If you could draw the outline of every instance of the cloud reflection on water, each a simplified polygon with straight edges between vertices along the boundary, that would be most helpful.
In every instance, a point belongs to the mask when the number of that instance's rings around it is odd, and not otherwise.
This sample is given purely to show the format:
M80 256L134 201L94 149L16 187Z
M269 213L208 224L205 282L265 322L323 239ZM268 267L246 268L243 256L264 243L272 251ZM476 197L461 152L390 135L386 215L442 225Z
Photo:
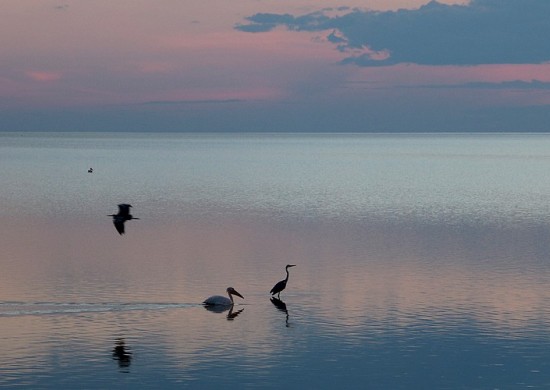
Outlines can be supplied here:
M69 228L55 225L48 228L45 235L42 225L20 226L14 221L2 225L3 246L10 255L4 265L10 275L0 289L5 300L41 300L46 292L49 298L57 296L59 301L108 301L198 302L216 287L230 283L243 285L243 293L254 299L267 291L280 274L281 265L292 259L305 269L294 273L285 292L288 297L298 297L324 313L323 307L337 307L344 314L363 310L371 315L386 307L404 314L403 319L415 319L414 313L430 310L453 313L479 314L481 324L494 317L495 323L508 323L512 327L522 328L538 313L544 313L546 297L546 276L540 272L543 248L538 252L539 237L530 235L530 231L487 231L470 237L468 232L453 229L446 232L411 230L405 227L394 231L375 230L362 227L344 230L318 224L315 229L287 230L287 226L257 225L250 221L237 222L233 220L216 224L187 222L178 226L153 226L157 239L144 242L153 233L149 228L138 229L122 243L109 229L108 223L89 230L85 237ZM341 321L362 321L362 315L339 315ZM29 292L28 287L30 283L43 290ZM49 274L53 281L39 282L40 278ZM36 238L29 244L27 240L29 235ZM13 232L27 231L24 236Z
M72 380L93 384L116 379L128 387L160 387L197 379L205 387L228 383L236 371L233 387L269 382L275 387L289 380L298 388L370 381L375 384L418 383L419 388L502 387L521 369L543 372L550 321L548 255L550 249L547 204L548 137L488 136L338 136L202 137L197 135L160 138L111 135L98 137L57 135L29 138L48 147L9 148L2 169L0 224L0 358L0 379L18 384L50 378L52 386ZM230 285L237 286L247 300L232 311L240 315L231 322L225 313L210 313L200 305L204 298ZM120 201L131 202L142 220L121 238L106 215ZM273 306L269 291L287 263L297 264L284 293L285 312ZM121 336L132 349L131 375L121 375L112 359L113 341ZM88 175L89 161L80 161L89 151L94 161L106 162ZM451 382L439 382L435 367L450 375ZM497 373L500 381L475 382ZM524 383L541 383L536 381L519 374ZM13 304L26 307L15 315Z
M228 350L237 351L242 358L240 369L270 370L270 361L292 351L291 356L313 353L313 337L329 345L339 342L346 348L363 348L388 341L391 335L400 335L404 343L414 343L415 337L460 337L475 329L477 334L489 337L522 340L545 337L550 317L545 259L540 237L531 230L513 229L471 230L467 227L401 226L360 224L343 227L324 222L270 223L252 218L235 219L229 218L215 222L189 220L164 225L154 220L138 226L121 241L107 221L86 227L84 235L74 227L76 222L52 224L48 221L12 221L0 224L0 245L6 249L0 286L3 301L101 303L156 302L181 303L189 305L128 311L67 313L4 317L0 323L2 365L13 359L44 367L52 365L50 360L68 356L57 347L84 349L89 358L100 359L112 345L113 334L124 334L132 347L132 372L144 372L143 364L153 358L179 368L171 374L194 377L205 363L223 364ZM240 316L234 321L217 321L199 305L204 296L229 284L238 285L247 298L246 307L236 307L231 314ZM273 307L268 291L289 261L300 265L293 274L285 291L285 301Z

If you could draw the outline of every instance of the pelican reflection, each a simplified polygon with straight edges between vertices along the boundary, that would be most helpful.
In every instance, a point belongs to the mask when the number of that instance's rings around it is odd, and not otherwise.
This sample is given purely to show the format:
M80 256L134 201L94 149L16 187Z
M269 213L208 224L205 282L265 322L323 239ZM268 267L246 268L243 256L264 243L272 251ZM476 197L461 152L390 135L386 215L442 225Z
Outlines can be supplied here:
M112 354L113 360L117 360L120 370L126 372L130 372L126 369L128 369L131 363L132 356L132 352L128 350L127 346L126 346L124 338L117 338L115 342L115 346L113 349Z
M242 308L236 311L233 310L233 307L231 307L228 314L227 313L227 317L226 317L228 321L231 321L235 318L245 309L243 308Z
M234 307L233 305L229 306L219 305L204 305L205 309L211 312L218 313L222 313L226 311L228 311L228 313L226 317L228 321L232 320L238 316L244 309L245 308L242 308L236 311L234 311Z
M286 318L285 323L286 323L286 327L289 327L289 314L287 308L286 303L279 299L274 296L270 298L271 303L280 311L284 312L286 314Z

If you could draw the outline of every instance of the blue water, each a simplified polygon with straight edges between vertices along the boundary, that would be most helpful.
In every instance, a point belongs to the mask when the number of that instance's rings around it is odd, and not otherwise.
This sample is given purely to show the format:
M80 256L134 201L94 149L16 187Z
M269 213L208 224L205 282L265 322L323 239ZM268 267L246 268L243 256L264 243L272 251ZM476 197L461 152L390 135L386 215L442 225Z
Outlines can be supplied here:
M53 388L275 388L472 389L546 388L550 386L550 228L550 136L529 134L466 135L130 134L58 134L0 133L0 387ZM231 311L209 312L200 303L210 295L223 294L227 286L234 286L243 296ZM126 235L119 237L109 217L121 202L130 203L139 220L126 222ZM272 303L268 290L285 275L284 266L293 263L287 289L280 296L286 307Z

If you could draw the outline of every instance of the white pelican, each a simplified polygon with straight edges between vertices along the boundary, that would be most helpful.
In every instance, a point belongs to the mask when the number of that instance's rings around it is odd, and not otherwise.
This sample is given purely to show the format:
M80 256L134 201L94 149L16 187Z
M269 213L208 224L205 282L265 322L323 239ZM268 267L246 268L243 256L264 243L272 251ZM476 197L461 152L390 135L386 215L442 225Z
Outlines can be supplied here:
M218 295L212 296L206 299L203 303L206 306L232 306L234 303L232 295L236 295L244 299L244 297L232 287L228 287L226 291L229 297L229 298L222 296Z
M284 290L286 287L289 276L289 273L288 268L296 266L292 264L288 264L285 268L286 272L286 277L284 280L280 281L271 289L270 293L273 295L277 294L279 298L280 296L280 292Z
M128 204L119 204L118 206L119 210L118 214L112 214L107 216L113 216L113 223L116 229L119 233L121 235L125 233L124 223L129 220L135 219L140 220L134 217L130 214L130 209L132 206Z

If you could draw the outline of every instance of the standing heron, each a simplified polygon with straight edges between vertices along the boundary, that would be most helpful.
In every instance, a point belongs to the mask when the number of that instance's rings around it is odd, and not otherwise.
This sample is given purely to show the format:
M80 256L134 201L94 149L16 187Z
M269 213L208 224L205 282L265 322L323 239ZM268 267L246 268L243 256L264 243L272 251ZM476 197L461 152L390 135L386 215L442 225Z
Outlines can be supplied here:
M119 210L118 214L112 214L107 216L113 216L113 223L116 229L120 235L125 234L125 229L124 224L126 221L134 219L139 220L139 218L133 217L130 213L130 208L133 207L129 204L119 204L118 206Z
M286 287L289 277L289 273L288 268L296 266L292 264L288 264L285 268L286 273L286 277L284 280L280 281L271 289L270 293L273 295L277 294L277 295L280 299L280 292L282 292Z
M244 299L244 297L232 287L228 287L226 291L229 297L229 298L222 296L218 295L212 296L206 299L203 303L206 306L234 306L233 295L239 296L240 298Z

